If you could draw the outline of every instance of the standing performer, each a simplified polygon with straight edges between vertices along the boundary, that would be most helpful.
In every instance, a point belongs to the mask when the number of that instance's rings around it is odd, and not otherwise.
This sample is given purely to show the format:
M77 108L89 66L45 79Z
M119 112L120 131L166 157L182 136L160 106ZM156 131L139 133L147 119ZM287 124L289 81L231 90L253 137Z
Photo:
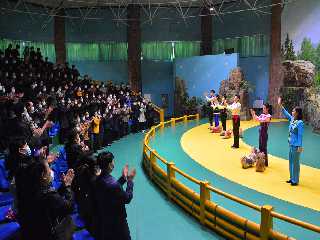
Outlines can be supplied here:
M239 148L239 137L240 119L240 115L241 105L239 101L240 101L240 97L239 95L235 95L233 104L229 105L226 105L228 110L229 110L232 112L233 130L234 140L234 144L230 147L235 148Z
M267 151L268 131L268 127L271 120L272 108L272 106L267 103L263 105L263 113L259 116L258 117L253 109L250 110L253 120L259 121L260 122L259 135L259 150L265 154L265 166L268 166L268 155Z
M218 127L219 126L219 122L220 108L219 99L219 95L217 95L213 97L212 104L211 106L213 110L214 121L215 123L215 127Z
M205 97L207 101L208 105L208 115L210 127L210 129L213 125L213 110L211 106L215 93L215 91L214 90L210 90L210 93L208 97L206 92L205 95Z
M227 112L226 106L225 106L227 102L226 100L226 96L224 95L223 95L221 100L220 109L220 117L223 129L223 132L225 132L226 130Z
M290 150L289 151L289 166L290 178L287 182L287 183L291 183L292 186L296 186L299 184L300 166L300 157L302 150L303 152L302 143L302 139L304 128L304 124L302 120L302 109L298 107L295 107L292 111L292 115L290 115L284 107L283 107L281 98L279 96L278 101L278 105L282 108L282 112L290 122L289 127L289 134L288 141Z

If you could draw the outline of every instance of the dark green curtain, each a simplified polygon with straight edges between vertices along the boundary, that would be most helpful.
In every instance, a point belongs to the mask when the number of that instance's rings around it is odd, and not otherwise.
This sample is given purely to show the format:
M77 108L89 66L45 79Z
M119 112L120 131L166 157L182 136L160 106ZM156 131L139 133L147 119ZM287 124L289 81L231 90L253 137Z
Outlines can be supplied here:
M239 53L240 57L261 56L265 56L269 55L269 39L270 38L265 35L255 35L251 36L247 36L235 38L219 39L215 40L213 43L213 53L215 54L219 54L223 53L225 49L234 48L235 52Z
M200 54L200 42L192 41L180 41L174 43L174 58L181 58L195 56L199 56Z
M153 60L172 60L173 58L173 46L172 42L144 42L146 43L142 43L142 55L144 59Z
M128 57L128 52L127 54L128 48L128 44L125 42L121 42L119 43L115 42L113 43L108 43L100 44L100 47L104 45L104 44L111 45L110 47L111 49L111 55L109 59L106 61L127 61Z
M74 62L77 61L100 61L104 62L113 61L127 61L128 56L127 55L128 46L126 42L103 42L99 43L66 43L67 57L68 61ZM200 41L188 41L166 42L155 41L153 42L146 42L142 43L142 55L144 59L153 60L172 60L175 58L180 58L196 56L200 55ZM236 52L240 54L240 57L261 56L268 56L270 51L269 36L260 34L256 35L233 38L219 39L213 41L213 54L219 54L223 53L225 49L234 48ZM0 39L0 49L4 50L10 43L14 45L19 43L20 47L20 54L22 54L25 46L33 46L41 49L43 56L48 57L50 61L55 61L55 51L53 43L26 41L18 40Z
M93 43L67 43L66 46L67 53L67 57L68 61L72 62L77 61L99 61L99 44Z
M67 51L68 61L100 61L105 62L117 60L127 61L127 43L105 42L107 43L67 43Z

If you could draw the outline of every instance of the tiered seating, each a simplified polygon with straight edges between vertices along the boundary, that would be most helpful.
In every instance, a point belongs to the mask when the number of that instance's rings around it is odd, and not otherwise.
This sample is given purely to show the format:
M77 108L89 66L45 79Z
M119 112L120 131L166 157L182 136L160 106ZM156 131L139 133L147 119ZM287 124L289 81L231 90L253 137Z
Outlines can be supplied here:
M0 194L0 240L11 239L15 239L19 232L19 225L16 221L8 219L7 215L12 206L13 202L13 198L11 193L2 191ZM61 146L59 150L59 155L55 162L52 164L52 168L55 172L53 184L52 184L54 188L58 188L61 184L60 175L68 170L66 158L66 154L63 146ZM75 206L75 212L72 216L74 223L76 227L76 231L73 236L73 240L90 240L95 239L90 236L88 231L84 229L84 224L77 212L77 208ZM4 165L4 161L3 157L0 161L0 181L1 187L6 186L5 191L8 191L9 187L9 183L6 178L7 176L6 171Z

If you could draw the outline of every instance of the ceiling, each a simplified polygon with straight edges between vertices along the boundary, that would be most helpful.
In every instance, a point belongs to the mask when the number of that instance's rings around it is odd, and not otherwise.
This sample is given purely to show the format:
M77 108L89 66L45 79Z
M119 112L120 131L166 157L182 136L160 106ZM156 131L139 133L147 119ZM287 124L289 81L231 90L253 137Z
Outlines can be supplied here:
M0 9L2 14L11 13L17 13L28 14L32 16L38 15L47 17L51 19L55 16L62 16L66 18L79 18L83 20L104 20L96 14L99 9L104 8L109 8L114 16L113 20L120 21L126 21L126 16L125 9L130 5L135 5L140 6L144 13L151 19L157 16L158 9L170 7L176 9L177 16L185 19L203 16L202 8L208 8L211 10L205 14L216 16L222 21L222 16L229 14L237 13L247 11L252 11L258 16L266 14L270 14L271 5L272 0L129 0L60 0L1 0ZM297 0L279 0L281 4L286 4ZM73 15L68 11L63 10L74 9L80 13ZM197 8L200 10L195 14L188 10Z
M151 6L172 6L179 5L185 7L193 6L210 5L225 3L230 2L239 2L244 0L132 0L91 0L10 0L16 2L22 1L32 3L38 5L50 7L56 7L61 6L64 8L92 7L99 7L120 6L124 7L130 4L138 5ZM250 0L245 0L246 1L252 1Z

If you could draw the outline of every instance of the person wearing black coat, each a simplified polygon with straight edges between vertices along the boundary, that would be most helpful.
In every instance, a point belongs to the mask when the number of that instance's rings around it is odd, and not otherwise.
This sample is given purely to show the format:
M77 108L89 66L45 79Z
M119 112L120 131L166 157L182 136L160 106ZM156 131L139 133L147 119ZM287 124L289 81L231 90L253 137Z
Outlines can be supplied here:
M137 171L134 169L129 172L127 164L124 168L121 177L117 180L111 175L114 165L113 154L110 152L103 152L98 155L97 162L101 170L101 174L97 179L95 189L95 195L97 224L95 228L96 233L95 236L97 240L131 240L130 233L126 217L127 215L125 205L130 203L133 197L133 179ZM122 187L127 182L126 190L124 191Z
M96 159L92 156L86 155L79 161L75 167L74 172L75 170L75 175L74 179L72 183L72 189L74 193L75 201L77 204L80 217L84 221L85 227L90 233L94 237L95 217L96 213L94 199L94 187L97 176L99 174L99 170L96 163Z
M68 108L66 107L64 101L62 105L61 103L59 114L59 120L60 128L59 141L61 144L65 143L67 139L67 136L68 130L70 126L68 116Z
M69 137L68 140L65 145L66 157L67 163L69 168L74 168L77 164L79 160L83 158L86 154L89 154L88 147L81 143L80 138L80 137L77 131L74 130L69 133Z
M36 239L59 240L71 240L74 228L71 216L73 211L72 196L70 187L74 174L72 169L69 169L66 175L62 175L62 185L58 191L51 189L50 186L52 180L51 173L48 163L44 160L40 160L34 162L24 169L23 174L16 177L16 181L18 205L18 219L21 229L21 239L24 240Z

